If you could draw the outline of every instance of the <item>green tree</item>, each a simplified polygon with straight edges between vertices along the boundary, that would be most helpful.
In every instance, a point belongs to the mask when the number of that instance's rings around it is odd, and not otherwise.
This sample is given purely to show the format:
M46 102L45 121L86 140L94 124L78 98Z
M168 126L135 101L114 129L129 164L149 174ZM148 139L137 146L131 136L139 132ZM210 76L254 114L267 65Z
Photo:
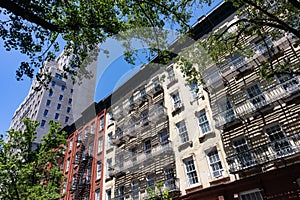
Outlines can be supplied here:
M173 24L181 30L188 27L187 23L191 17L192 9L196 3L196 0L181 0L177 1L167 0L102 0L96 1L74 0L67 1L63 0L53 1L41 0L43 1L31 0L0 0L0 36L4 42L4 46L7 51L14 49L19 51L29 57L29 61L22 62L16 73L17 79L21 79L25 75L33 77L35 69L43 67L42 62L49 60L54 59L55 53L59 51L58 37L66 41L65 51L67 55L74 54L70 67L66 65L65 70L74 75L76 75L79 66L83 65L89 53L98 48L98 44L103 43L107 38L128 30L135 30L139 28L151 27L162 28L167 24ZM147 36L140 36L140 31L133 31L130 33L138 38ZM145 41L149 43L157 42L157 36L156 39L149 39ZM125 55L131 57L133 52L126 52ZM38 76L38 80L44 77ZM150 32L149 38L153 36ZM125 36L118 36L121 39Z
M236 18L228 24L220 27L208 36L199 41L199 47L191 47L182 52L178 58L181 71L186 75L187 81L191 83L196 81L200 84L203 83L203 76L205 76L207 66L210 66L205 62L221 64L227 59L239 55L243 57L252 57L256 50L255 44L249 43L249 39L255 35L259 37L263 46L267 48L268 59L264 62L258 64L260 67L260 73L262 78L269 79L273 77L277 74L300 74L300 64L291 64L289 58L279 64L275 64L277 58L284 55L284 49L279 50L282 52L275 55L275 46L269 41L275 41L282 37L286 37L290 47L295 47L299 45L300 31L300 23L299 16L300 2L297 0L274 0L265 1L259 0L255 1L251 0L227 0L239 9L236 14ZM298 42L292 43L291 38L298 40ZM300 59L296 52L293 51L294 55ZM195 55L198 60L195 61ZM201 51L199 54L199 48ZM193 65L195 63L198 65Z
M41 142L37 147L33 144L36 137L36 128L39 124L38 122L27 119L22 119L26 126L25 132L10 130L7 133L8 141L6 142L2 139L0 139L0 199L19 200L31 200L57 199L61 196L60 191L63 177L62 170L59 169L59 159L63 158L64 152L63 144L66 144L65 134L60 132L60 125L55 122L51 121L49 131L43 138Z
M169 191L168 189L164 190L163 188L164 184L164 182L159 182L155 183L156 190L152 190L148 185L146 189L148 194L149 194L149 198L148 196L147 200L171 200L173 199L169 197Z

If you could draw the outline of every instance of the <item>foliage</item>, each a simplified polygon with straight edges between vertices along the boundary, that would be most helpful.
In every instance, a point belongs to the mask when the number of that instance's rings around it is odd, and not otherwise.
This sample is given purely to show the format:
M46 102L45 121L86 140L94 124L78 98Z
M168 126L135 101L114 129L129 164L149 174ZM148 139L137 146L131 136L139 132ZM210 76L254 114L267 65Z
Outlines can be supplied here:
M149 194L149 198L148 196L147 200L171 200L173 199L169 197L169 191L167 190L163 190L164 182L159 182L155 183L156 190L152 190L148 185L146 189L148 194Z
M299 16L300 2L297 0L287 0L265 1L259 0L255 1L251 0L228 0L228 2L232 2L233 5L240 8L233 20L224 24L216 29L208 36L199 41L199 43L206 51L206 53L196 57L205 63L208 55L212 59L213 63L222 64L233 58L238 56L246 58L253 56L256 51L256 44L249 42L253 36L257 36L259 38L261 47L266 47L269 59L263 63L259 63L260 69L260 73L263 78L269 79L276 74L300 74L300 70L299 65L292 66L288 60L279 64L274 64L276 61L275 48L271 41L275 41L283 37L289 37L288 42L290 47L292 45L291 38L295 39L299 41L300 36L300 23ZM181 64L181 69L189 78L189 74L193 68L197 68L197 66L193 66L188 68ZM203 68L197 71L199 74L198 82L202 84L204 73L207 72ZM185 56L181 56L179 59L185 59L185 62L193 63L194 61ZM194 74L189 81L193 81ZM195 49L188 52L194 52ZM208 63L206 67L211 66ZM295 43L299 46L299 42ZM292 52L297 56L296 52Z
M36 132L35 130L39 123L25 118L23 121L26 126L25 132L10 130L7 133L8 141L6 142L0 138L0 199L20 200L27 199L27 200L58 199L60 196L61 181L64 176L59 168L59 158L62 158L64 150L62 144L66 144L66 141L64 133L59 133L60 125L52 121L49 122L50 126L49 131L43 138L40 144L36 146L33 144L36 137Z
M99 48L97 45L102 43L109 37L119 34L117 39L126 39L129 34L121 35L128 30L132 30L129 35L139 38L145 38L145 42L153 44L158 42L160 35L153 34L152 31L138 31L139 28L146 28L151 27L158 28L162 28L167 25L176 27L183 32L188 28L188 22L191 16L191 11L197 4L198 0L181 0L177 1L165 0L144 0L134 1L121 0L89 1L76 0L66 1L61 0L55 1L40 1L32 0L28 1L14 0L0 0L0 36L4 42L4 46L7 51L14 49L19 51L29 57L29 61L22 62L16 74L19 81L25 74L31 78L34 76L34 69L43 68L42 62L55 59L55 53L61 49L58 39L59 37L66 41L65 54L68 56L72 55L72 60L70 65L65 67L66 74L78 75L78 68L83 66L92 60L96 59ZM131 58L135 51L129 48L129 51L125 52L126 57L129 62L133 61ZM155 45L150 45L153 51L159 52L159 48ZM128 51L128 41L123 42ZM96 51L95 55L89 55L92 51ZM38 79L45 78L39 74ZM107 51L102 49L104 53L108 53ZM85 61L89 58L88 62Z

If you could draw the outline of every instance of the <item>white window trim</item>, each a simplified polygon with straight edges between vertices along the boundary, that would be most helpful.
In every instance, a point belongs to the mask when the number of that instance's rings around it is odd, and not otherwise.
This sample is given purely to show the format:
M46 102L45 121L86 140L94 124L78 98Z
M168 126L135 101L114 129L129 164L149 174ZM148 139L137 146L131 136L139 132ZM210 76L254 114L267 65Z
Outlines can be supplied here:
M205 152L207 161L208 163L209 168L211 175L211 177L215 179L216 178L218 178L224 175L224 165L223 165L221 157L219 151L217 147L214 147L210 149ZM220 175L218 176L214 176L213 172L214 174L214 172L211 166L211 164L208 154L212 152L214 150L216 150L219 158L219 162L221 162L222 169L220 170L218 171L220 171Z

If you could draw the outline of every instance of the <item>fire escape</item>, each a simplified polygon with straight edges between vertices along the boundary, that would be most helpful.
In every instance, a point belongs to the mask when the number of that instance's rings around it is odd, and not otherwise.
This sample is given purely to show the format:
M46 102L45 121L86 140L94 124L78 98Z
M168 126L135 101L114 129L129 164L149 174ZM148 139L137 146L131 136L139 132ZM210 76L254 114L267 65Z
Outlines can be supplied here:
M141 92L141 94L134 102L132 96L129 100L123 107L123 110L118 110L122 107L118 107L115 111L114 117L116 120L117 127L115 132L115 136L112 142L116 147L115 164L110 172L110 175L116 178L116 187L125 186L124 194L119 193L115 199L122 199L125 194L132 193L129 182L128 177L143 178L149 173L153 173L158 169L162 170L168 162L171 165L175 163L174 154L171 143L168 139L168 133L169 129L167 112L164 106L164 94L163 89L159 83L146 92ZM175 177L172 177L164 183L171 193L175 191L179 191L178 182ZM164 181L164 174L156 174L156 180ZM162 141L159 135L163 135L166 134ZM146 187L140 184L144 191Z
M261 39L250 47L254 53L251 58L246 59L239 55L228 60L218 67L215 73L211 73L211 76L208 82L212 91L215 96L211 97L219 100L212 105L213 113L217 128L225 131L242 124L242 122L247 123L248 120L254 116L269 112L276 106L282 108L294 99L300 96L300 77L287 74L276 76L273 81L259 81L251 80L255 84L248 85L241 91L236 91L242 87L237 85L236 80L243 79L244 76L248 76L256 70L259 65L268 62L272 62L274 66L283 64L288 61L293 67L300 63L299 55L300 51L298 45L299 39L288 35L276 41L265 40L263 45ZM300 134L285 135L283 131L278 129L275 136L269 136L268 141L263 141L261 144L250 147L246 141L240 140L238 145L242 150L236 151L230 154L227 158L231 173L239 173L248 170L252 170L260 166L267 166L272 163L282 160L291 159L295 159L299 156L300 150Z
M94 134L90 133L91 132L86 132L83 139L78 141L77 142L77 151L75 155L75 162L73 163L74 169L74 173L72 179L71 191L70 191L74 200L80 200L84 198L88 198L90 194L91 178L92 169L93 151L93 146L87 145L92 143L94 139Z

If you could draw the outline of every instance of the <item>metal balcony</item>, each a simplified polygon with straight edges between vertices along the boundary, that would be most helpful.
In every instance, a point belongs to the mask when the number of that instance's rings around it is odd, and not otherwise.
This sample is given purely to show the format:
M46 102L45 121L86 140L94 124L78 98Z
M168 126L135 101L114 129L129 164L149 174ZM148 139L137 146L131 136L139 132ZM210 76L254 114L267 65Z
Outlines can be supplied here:
M166 180L165 180L164 184L164 188L162 189L167 190L170 192L176 191L180 191L180 182L178 178L174 178Z
M161 84L158 84L154 86L149 90L148 94L149 93L150 96L151 94L153 98L154 97L161 93L162 91L163 93L163 86L162 88Z
M278 100L289 96L300 89L300 81L298 77L293 77L295 78L290 79L267 90L258 95L239 104L235 106L235 110L236 114L241 116L255 111L265 106Z
M137 154L135 158L133 159L136 161L132 161L132 159L129 159L122 162L122 164L117 164L114 166L112 168L111 174L112 176L120 173L125 172L131 168L146 161L152 160L155 157L161 155L173 153L173 149L171 144L169 141L169 143L162 145L157 145L157 146L150 149L150 151Z
M149 115L149 119L150 123L155 123L155 124L163 120L166 120L167 118L167 110L164 106L160 105L159 106L155 106L154 108L150 110Z
M269 143L240 153L226 158L228 165L229 163L230 172L234 174L247 169L264 164L271 163L269 162L274 162L279 159L287 159L290 157L296 156L300 151L300 133L295 135L289 136L283 139L274 141Z
M218 115L214 116L215 121L216 125L216 127L219 127L223 125L231 122L235 120L236 118L235 110L232 108L230 109L229 109L219 113Z

